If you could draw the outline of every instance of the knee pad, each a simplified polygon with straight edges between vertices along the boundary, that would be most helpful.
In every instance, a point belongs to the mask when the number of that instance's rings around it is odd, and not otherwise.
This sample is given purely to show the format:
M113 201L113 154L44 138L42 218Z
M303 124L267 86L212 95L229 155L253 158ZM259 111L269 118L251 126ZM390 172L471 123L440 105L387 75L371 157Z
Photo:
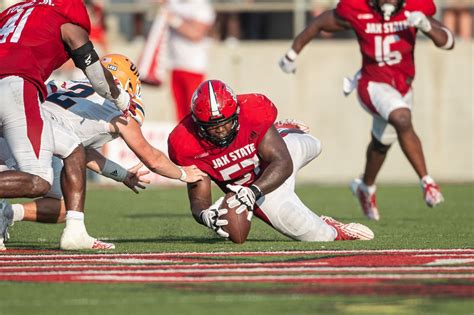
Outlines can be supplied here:
M377 152L382 154L386 154L390 148L391 146L391 144L386 145L381 142L372 134L372 140L371 145L373 150Z

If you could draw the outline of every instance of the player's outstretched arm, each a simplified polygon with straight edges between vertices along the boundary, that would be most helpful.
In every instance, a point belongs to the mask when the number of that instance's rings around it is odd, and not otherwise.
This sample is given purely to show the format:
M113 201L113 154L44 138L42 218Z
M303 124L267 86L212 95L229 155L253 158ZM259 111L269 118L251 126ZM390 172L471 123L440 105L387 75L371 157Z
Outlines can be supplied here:
M66 23L61 26L61 33L62 39L68 48L69 54L76 66L84 72L96 92L101 96L113 102L124 114L128 114L128 109L131 104L131 96L118 85L115 84L114 76L106 69L102 65L86 30L79 26L71 23Z
M296 59L298 55L305 46L322 31L331 32L338 32L350 28L350 24L336 15L335 10L329 10L316 17L303 31L296 36L289 51L279 60L279 65L282 70L287 73L294 73L296 70Z
M455 44L454 36L452 32L445 26L442 23L431 17L426 16L423 12L417 11L410 12L406 11L405 14L407 18L407 23L412 27L414 27L422 31L425 35L431 39L436 46L442 49L449 50L453 49Z
M126 186L136 193L139 193L138 188L145 189L145 184L149 184L151 181L143 177L149 173L148 169L140 171L140 169L143 165L141 162L127 170L120 165L106 158L96 150L91 148L86 148L86 166L93 171L99 174L112 179L116 181L121 182Z
M153 172L165 177L180 180L187 183L195 182L201 180L207 176L207 175L195 166L180 167L175 164L161 151L152 146L145 138L138 123L133 119L127 120L122 117L118 117L111 121L112 132L119 133L122 138L128 146L145 166L149 168Z

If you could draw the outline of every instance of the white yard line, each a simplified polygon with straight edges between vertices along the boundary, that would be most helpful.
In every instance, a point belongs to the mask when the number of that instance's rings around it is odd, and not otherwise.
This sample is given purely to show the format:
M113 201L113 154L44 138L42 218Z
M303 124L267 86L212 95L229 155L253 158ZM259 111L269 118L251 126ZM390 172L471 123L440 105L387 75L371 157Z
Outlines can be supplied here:
M314 268L302 267L280 268L223 268L220 266L213 270L197 268L193 269L170 268L149 270L94 270L90 269L78 270L66 270L56 271L52 268L44 271L19 271L1 272L0 280L2 276L28 275L35 276L45 276L78 274L76 275L86 274L156 274L160 273L165 274L192 274L196 276L201 275L229 273L232 274L255 273L292 273L301 272L310 273L333 272L345 272L343 273L356 272L419 272L430 273L435 275L441 272L467 272L474 271L474 267L439 267L435 268L415 267L338 267L330 267ZM470 276L474 279L474 273Z
M53 254L23 255L16 255L0 254L0 260L16 259L21 258L22 260L48 258L54 257L58 259L79 258L85 259L90 258L98 259L102 257L107 258L114 257L126 259L132 257L140 258L147 257L187 257L185 258L202 257L229 256L284 256L307 255L343 254L396 254L398 253L423 255L430 254L437 254L442 256L455 255L474 255L474 249L400 249L398 250L323 250L301 251L259 251L237 252L180 252L158 253L144 253L126 254L122 253L114 254L61 254L57 255Z

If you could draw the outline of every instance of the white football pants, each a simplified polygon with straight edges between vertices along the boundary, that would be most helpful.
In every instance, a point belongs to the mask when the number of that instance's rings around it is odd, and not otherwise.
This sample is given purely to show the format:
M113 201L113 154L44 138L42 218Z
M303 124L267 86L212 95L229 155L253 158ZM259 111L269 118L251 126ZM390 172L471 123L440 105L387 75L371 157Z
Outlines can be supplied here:
M295 240L304 241L333 241L336 236L335 230L324 222L314 212L304 205L294 191L297 172L321 153L321 142L316 138L308 134L290 133L283 138L289 150L293 163L293 172L289 178L278 188L260 199L256 204L266 218L262 218L279 232ZM258 209L255 214L260 217Z
M370 98L370 104L365 104L363 100L359 97L358 97L360 105L373 116L372 129L372 133L376 139L380 141L382 144L389 145L393 143L397 140L397 134L395 128L388 123L389 116L395 109L404 108L412 109L413 99L413 95L412 90L403 95L393 87L386 83L372 82L368 82L367 91ZM369 109L371 104L379 115L375 114Z
M18 166L19 170L38 176L52 184L52 176L51 160L53 152L53 135L50 123L43 118L38 92L37 88L31 83L18 76L10 76L0 79L0 121L3 131L3 136Z

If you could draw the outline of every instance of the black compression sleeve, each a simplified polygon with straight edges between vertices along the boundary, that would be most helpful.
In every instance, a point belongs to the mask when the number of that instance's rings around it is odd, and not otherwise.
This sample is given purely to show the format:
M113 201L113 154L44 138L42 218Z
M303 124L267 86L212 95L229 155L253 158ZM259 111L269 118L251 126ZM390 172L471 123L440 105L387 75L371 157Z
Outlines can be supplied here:
M85 68L99 60L99 58L95 50L91 41L88 41L87 43L80 47L74 50L70 51L70 55L72 59L74 62L75 66L82 70L85 70Z

